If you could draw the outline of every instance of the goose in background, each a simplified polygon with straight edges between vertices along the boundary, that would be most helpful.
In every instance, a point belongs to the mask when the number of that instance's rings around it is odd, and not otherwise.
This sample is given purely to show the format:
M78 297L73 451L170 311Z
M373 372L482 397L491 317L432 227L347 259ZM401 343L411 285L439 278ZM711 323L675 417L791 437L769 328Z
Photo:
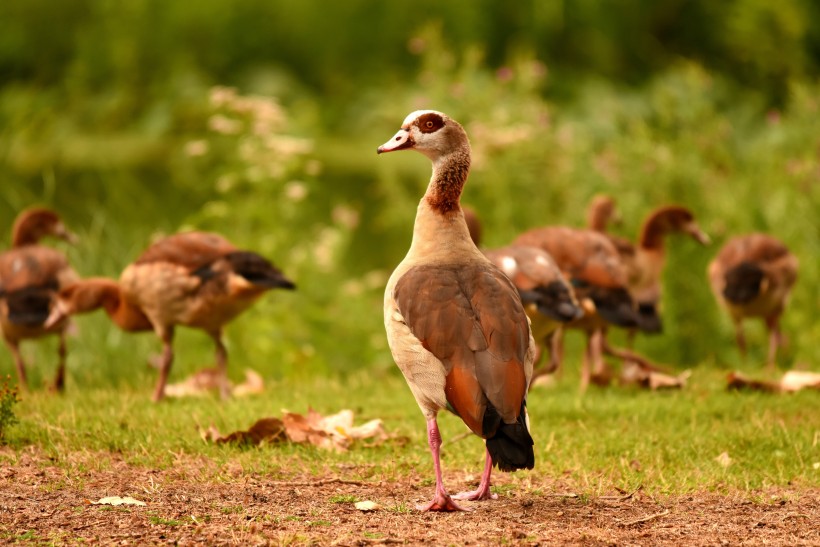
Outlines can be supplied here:
M53 307L58 291L79 278L62 252L39 244L42 238L49 236L75 243L77 237L68 231L57 213L47 208L32 208L20 212L13 225L11 249L0 254L0 328L3 338L13 357L21 390L27 388L26 366L19 347L22 341L52 335L59 336L57 372L52 387L56 392L64 389L67 351L65 335L68 323L65 319L46 325L46 321Z
M731 238L720 250L708 267L708 277L713 293L718 301L729 313L734 323L738 347L745 358L747 349L742 323L745 318L762 318L769 334L769 343L767 359L767 366L771 371L775 368L778 347L782 345L780 321L793 286L797 279L799 263L797 259L781 241L767 234L756 233Z
M154 401L162 400L173 359L173 338L176 325L181 325L203 330L213 339L216 348L215 359L220 379L220 392L223 397L230 395L227 377L227 351L222 340L224 326L249 307L266 292L274 288L294 289L295 285L265 258L253 252L241 250L221 236L212 233L186 232L164 238L153 244L133 263L124 270L118 281L102 278L92 278L78 282L62 290L49 322L58 322L68 315L86 313L102 307L116 325L128 332L153 330L163 342L159 376L153 396Z
M548 226L532 229L515 238L514 244L539 248L550 254L572 286L584 312L583 316L567 324L566 329L581 330L587 334L587 343L582 360L580 389L584 392L592 380L599 382L608 381L603 356L604 352L613 353L604 340L606 330L612 325L627 328L638 327L638 318L628 287L626 271L615 247L605 234L586 229L578 229L561 226ZM553 346L558 355L552 355L553 362L561 363L561 340L556 340Z

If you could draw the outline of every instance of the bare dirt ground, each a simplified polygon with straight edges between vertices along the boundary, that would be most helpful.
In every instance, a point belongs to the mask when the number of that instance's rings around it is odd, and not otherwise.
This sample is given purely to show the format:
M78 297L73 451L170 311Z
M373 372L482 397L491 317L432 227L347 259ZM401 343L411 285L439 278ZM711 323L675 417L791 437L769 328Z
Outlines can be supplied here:
M527 479L499 500L469 504L475 511L455 514L419 513L411 508L431 496L433 487L422 483L423 476L411 476L403 482L350 480L352 470L328 470L327 477L293 476L284 481L192 458L182 458L170 469L156 470L130 465L115 454L99 455L108 462L105 466L83 465L71 473L33 448L16 456L10 451L3 452L0 466L0 543L67 544L83 543L130 545L174 544L185 545L303 545L375 545L379 544L496 545L820 545L820 489L781 490L731 495L704 493L661 500L638 491L591 498L573 495L563 483ZM106 496L131 496L147 503L143 506L114 506L90 504ZM475 478L452 472L447 477L451 490L468 488ZM367 513L354 508L355 500L373 500L381 508Z

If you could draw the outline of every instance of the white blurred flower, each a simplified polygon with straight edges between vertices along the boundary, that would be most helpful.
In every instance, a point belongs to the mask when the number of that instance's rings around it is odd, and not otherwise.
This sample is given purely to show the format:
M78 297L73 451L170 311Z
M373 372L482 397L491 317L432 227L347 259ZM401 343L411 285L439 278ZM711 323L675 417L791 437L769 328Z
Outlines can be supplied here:
M190 157L199 157L204 155L208 152L209 148L208 142L204 140L194 140L186 143L184 149L186 154Z
M285 196L290 200L298 203L308 196L308 190L305 184L300 181L291 181L285 185L284 192Z
M221 134L230 135L236 135L241 131L242 125L240 121L232 119L220 114L215 114L209 120L209 127L211 130Z
M219 86L211 88L210 95L210 103L215 107L222 107L234 101L236 97L236 89L231 87Z
M359 223L359 213L354 209L345 205L338 205L333 208L331 215L334 222L348 229L353 229L357 227Z

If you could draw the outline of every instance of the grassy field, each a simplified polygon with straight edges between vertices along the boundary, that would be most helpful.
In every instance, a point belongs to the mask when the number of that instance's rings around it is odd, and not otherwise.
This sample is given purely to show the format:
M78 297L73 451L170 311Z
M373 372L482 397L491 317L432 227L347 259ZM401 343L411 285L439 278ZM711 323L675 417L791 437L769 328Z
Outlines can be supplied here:
M180 455L203 457L222 465L232 461L249 474L260 473L274 480L305 473L319 477L338 464L361 465L361 480L401 480L414 473L432 477L423 419L400 375L387 371L370 374L359 373L340 379L302 377L271 381L262 395L222 402L215 398L173 399L158 405L149 402L149 387L85 390L70 381L67 395L59 397L38 391L26 396L16 409L21 423L9 430L8 443L18 452L32 445L40 448L71 476L93 464L105 468L108 454L118 454L131 465L160 469L172 467ZM723 373L705 368L695 370L687 388L681 391L649 392L631 388L592 389L583 397L577 393L577 377L571 370L552 387L539 387L531 393L529 406L536 449L536 476L564 480L577 493L594 497L617 489L631 491L639 487L657 494L678 495L694 491L752 492L783 486L816 488L820 483L820 423L814 391L785 396L725 391ZM326 415L348 407L356 412L356 422L380 418L394 438L377 447L354 446L348 453L335 453L307 446L271 445L246 449L205 443L198 432L212 424L223 433L247 428L259 418L280 415L282 409L303 413L310 407ZM471 436L463 439L464 426L454 417L442 414L441 423L445 441L445 470L479 473L483 456L482 442ZM503 493L528 475L520 472L511 477L499 473L494 484ZM718 457L725 452L730 460Z

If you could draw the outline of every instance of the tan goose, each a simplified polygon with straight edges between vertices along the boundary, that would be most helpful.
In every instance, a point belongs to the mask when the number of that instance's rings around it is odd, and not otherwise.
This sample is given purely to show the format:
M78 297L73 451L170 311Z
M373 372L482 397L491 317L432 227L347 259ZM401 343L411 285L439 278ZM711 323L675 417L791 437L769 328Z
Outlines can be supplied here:
M418 207L410 250L389 279L385 292L384 321L391 352L427 421L427 437L434 465L436 484L433 500L418 509L444 511L463 510L453 499L483 500L496 497L490 493L490 474L494 465L503 471L534 467L533 440L529 433L525 402L532 371L534 346L527 317L516 289L506 276L482 254L471 240L460 205L460 196L470 168L470 146L465 130L455 121L438 111L415 111L408 115L398 133L378 149L379 153L403 150L418 150L433 162L433 172L427 190ZM443 484L440 462L441 437L437 424L437 413L446 408L457 414L474 433L486 440L486 462L478 490L450 497Z
M58 354L59 360L53 388L59 391L63 390L65 378L66 347L65 332L68 322L64 320L45 325L58 291L78 278L63 254L56 250L38 244L42 237L51 236L74 242L75 236L67 231L58 214L48 209L34 208L23 211L17 218L12 229L12 248L0 255L0 328L5 342L13 356L21 389L26 389L27 379L25 364L19 349L20 342L54 334L59 336Z
M103 308L116 325L128 332L153 331L161 338L163 345L159 377L153 396L154 401L160 401L165 395L165 387L173 360L172 344L175 326L182 325L203 330L211 336L216 346L215 358L220 377L220 389L223 397L228 396L227 369L227 351L222 341L223 327L249 307L268 290L275 288L294 289L295 285L267 260L255 253L238 249L226 239L216 234L199 232L187 232L170 236L153 244L133 263L124 270L118 282L110 279L94 278L81 281L61 291L57 306L48 321L57 321L67 315L84 313Z
M779 322L792 288L797 278L799 262L783 243L771 236L759 233L736 237L728 241L708 267L708 275L711 287L716 298L729 312L735 325L737 343L742 354L746 355L746 343L741 322L746 318L758 317L763 319L769 332L769 343L767 366L771 369L775 368L777 350L782 342Z

